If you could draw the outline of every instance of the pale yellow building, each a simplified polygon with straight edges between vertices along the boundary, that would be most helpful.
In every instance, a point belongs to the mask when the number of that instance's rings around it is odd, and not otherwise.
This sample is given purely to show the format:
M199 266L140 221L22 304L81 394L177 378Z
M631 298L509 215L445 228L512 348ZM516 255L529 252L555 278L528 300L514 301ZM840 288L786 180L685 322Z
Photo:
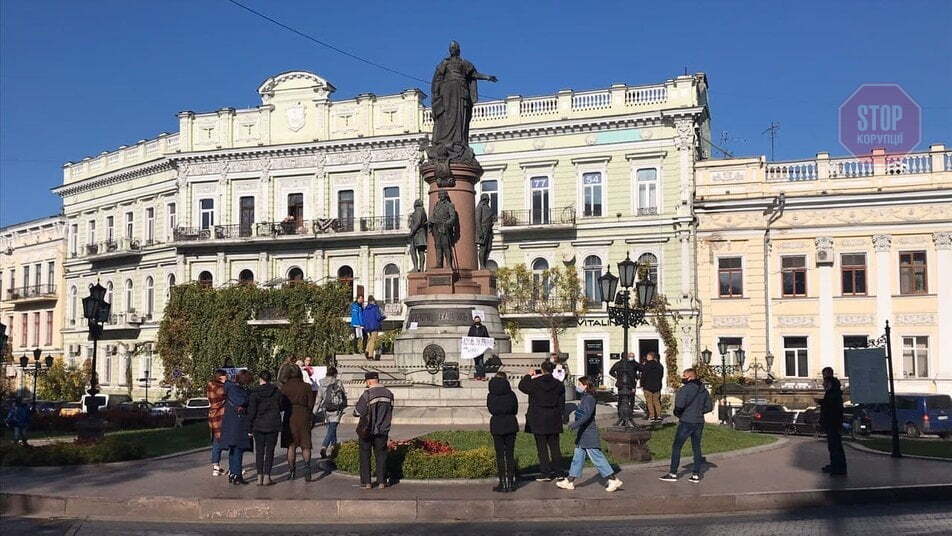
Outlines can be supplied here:
M830 366L844 377L844 348L864 345L867 339L882 336L887 319L891 326L897 392L952 392L952 210L952 153L942 145L932 145L928 151L893 157L878 151L865 157L833 158L822 152L812 159L792 162L767 162L763 157L705 161L696 163L698 234L698 293L701 307L700 348L710 348L718 365L717 341L723 337L732 349L727 362L732 364L733 348L742 347L747 355L746 364L764 364L767 353L774 355L773 373L781 386L792 389L814 387L823 367Z
M7 349L0 349L0 353L6 357L12 356L15 363L25 354L33 364L33 350L40 349L44 359L48 354L55 358L63 356L62 325L64 303L63 284L63 264L65 248L65 218L61 216L51 216L0 228L0 322L6 325ZM3 373L9 378L17 378L17 387L23 387L22 373L18 367L6 365Z

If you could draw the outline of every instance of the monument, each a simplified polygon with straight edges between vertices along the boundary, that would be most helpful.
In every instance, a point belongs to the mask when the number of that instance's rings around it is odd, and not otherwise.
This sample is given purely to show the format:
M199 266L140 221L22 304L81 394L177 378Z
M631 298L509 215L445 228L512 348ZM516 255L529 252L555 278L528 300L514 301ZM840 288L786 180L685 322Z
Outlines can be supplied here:
M449 56L440 62L433 75L431 91L433 119L433 131L430 144L426 149L427 160L421 165L421 175L428 187L428 216L416 208L411 219L411 246L416 255L420 229L427 226L424 269L408 273L407 313L403 330L393 345L397 365L407 370L407 378L416 383L438 383L441 379L436 374L444 363L460 363L460 339L466 335L475 315L479 315L494 341L496 354L511 352L511 343L499 317L494 275L486 267L491 246L494 215L490 217L482 206L477 210L475 199L475 187L484 173L469 144L469 133L473 107L478 98L478 80L497 81L496 77L479 73L472 64L461 57L459 44L453 40L449 48Z

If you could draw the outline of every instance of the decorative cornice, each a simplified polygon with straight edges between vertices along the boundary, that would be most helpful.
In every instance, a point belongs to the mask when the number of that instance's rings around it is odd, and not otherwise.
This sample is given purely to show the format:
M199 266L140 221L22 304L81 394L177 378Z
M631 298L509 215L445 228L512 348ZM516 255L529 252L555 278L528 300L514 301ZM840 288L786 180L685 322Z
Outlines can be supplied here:
M210 151L200 151L167 155L170 160L177 162L225 161L259 158L290 156L306 156L310 155L344 153L366 150L404 149L413 147L421 150L423 143L427 141L428 137L427 133L411 134L397 137L386 137L334 140L302 144L221 149Z
M103 187L136 178L175 169L177 164L170 160L165 159L158 161L86 179L54 188L52 192L62 197L73 195L94 189Z

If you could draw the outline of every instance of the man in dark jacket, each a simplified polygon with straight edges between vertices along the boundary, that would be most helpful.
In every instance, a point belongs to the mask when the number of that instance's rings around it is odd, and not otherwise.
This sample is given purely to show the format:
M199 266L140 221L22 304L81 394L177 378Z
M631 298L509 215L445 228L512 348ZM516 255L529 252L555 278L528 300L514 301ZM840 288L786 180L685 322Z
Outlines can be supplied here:
M355 406L354 415L360 418L358 425L358 433L360 452L360 476L362 488L369 489L373 487L371 482L370 457L372 451L376 464L377 481L379 488L388 487L386 476L387 448L388 438L391 425L394 397L392 392L379 384L379 376L377 372L366 372L365 377L367 389L362 393Z
M473 316L473 323L468 331L468 337L474 337L489 338L490 336L488 330L485 325L482 324L480 316ZM484 354L479 355L474 357L474 379L482 381L486 380L484 361Z
M510 385L507 375L503 372L498 372L494 378L489 382L489 392L487 396L487 408L491 414L490 425L490 431L494 442L499 480L499 485L492 490L497 492L508 492L515 491L515 468L514 451L516 435L518 431L518 424L516 416L518 412L518 400Z
M676 392L674 414L680 419L673 443L671 461L668 473L659 478L664 481L676 481L678 477L677 473L680 463L680 454L683 446L687 439L691 439L694 460L693 473L689 480L693 483L700 483L702 477L701 472L701 466L704 460L701 448L701 442L704 424L704 414L713 410L713 402L708 392L696 375L696 371L692 368L687 368L682 374L683 386Z
M825 367L822 371L824 388L825 392L821 404L821 411L820 416L821 424L826 435L830 457L830 464L822 468L823 472L841 476L847 474L847 465L841 436L843 417L843 396L839 380L834 375L832 367Z
M254 440L254 447L258 480L256 485L273 485L271 474L278 435L282 427L281 414L281 391L271 382L272 376L270 371L264 370L259 375L259 386L250 393L248 409L249 424Z
M653 422L662 422L661 415L660 393L662 386L664 372L664 368L658 360L658 355L654 352L648 352L646 357L647 361L642 367L641 376L641 384L647 408L647 418Z
M534 435L540 467L539 481L551 481L561 474L562 459L559 442L559 437L562 431L563 415L565 403L565 389L563 383L551 376L555 366L548 359L537 369L531 371L523 377L518 386L519 390L529 395L529 405L526 417L526 431Z

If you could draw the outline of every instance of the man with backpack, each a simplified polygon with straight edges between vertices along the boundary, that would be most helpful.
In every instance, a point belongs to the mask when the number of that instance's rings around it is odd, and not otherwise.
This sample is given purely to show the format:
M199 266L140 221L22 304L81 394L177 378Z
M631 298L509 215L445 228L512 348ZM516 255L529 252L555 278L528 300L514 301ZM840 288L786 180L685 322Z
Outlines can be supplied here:
M337 368L332 366L327 369L326 376L318 381L319 389L318 394L319 398L314 410L324 412L324 421L327 427L320 451L320 458L326 458L328 454L328 448L336 450L337 440L337 429L342 415L347 405L347 398L346 391L341 381L337 378L338 374Z
M682 374L682 380L684 384L676 393L674 408L674 415L679 418L679 422L673 443L669 472L661 476L661 480L671 482L677 481L681 450L687 439L691 439L694 462L692 475L688 480L693 483L700 483L702 478L701 469L704 459L701 448L701 442L704 424L704 415L713 410L713 402L709 394L697 376L696 371L692 368L687 368Z

